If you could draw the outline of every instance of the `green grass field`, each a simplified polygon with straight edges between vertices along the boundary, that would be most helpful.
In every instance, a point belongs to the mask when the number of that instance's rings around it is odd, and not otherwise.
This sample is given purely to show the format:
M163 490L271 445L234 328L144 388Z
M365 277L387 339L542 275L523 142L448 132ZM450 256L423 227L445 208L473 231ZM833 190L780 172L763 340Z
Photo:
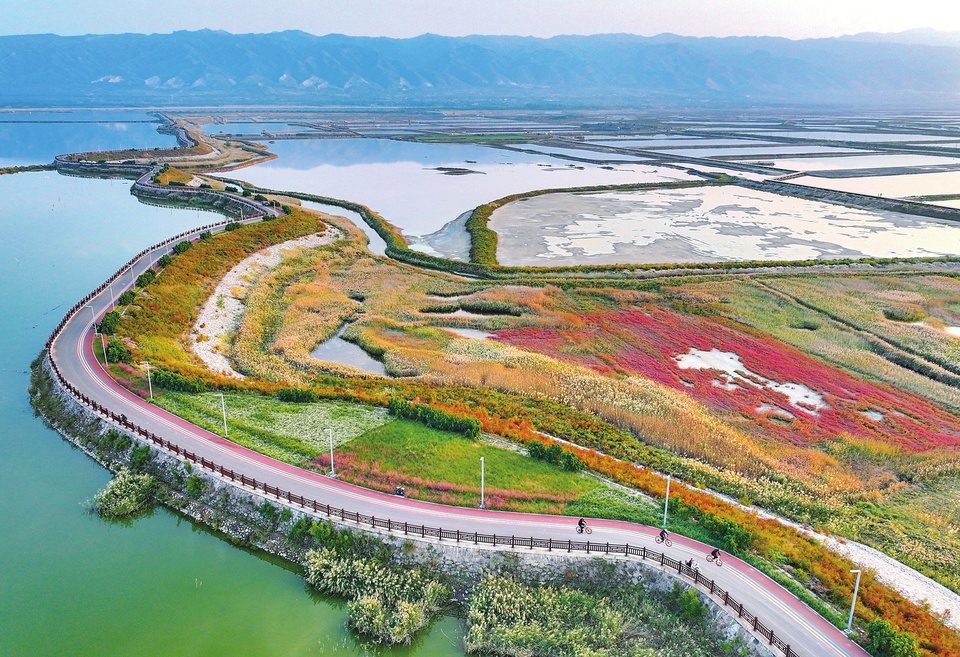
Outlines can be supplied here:
M332 430L334 445L340 445L388 421L385 409L344 402L324 401L308 404L298 404L281 402L273 398L250 395L225 395L229 434L229 438L237 443L289 463L303 464L328 449L328 430ZM223 421L219 394L193 394L167 393L155 399L157 405L212 432L223 435Z
M336 470L341 479L372 488L392 492L396 486L404 486L409 497L463 506L478 506L480 499L480 458L484 457L486 506L490 508L559 513L571 502L604 485L599 480L582 474L564 471L558 467L500 447L447 432L431 429L413 421L395 420L371 430L342 446L335 455ZM328 457L322 454L317 462L328 468Z

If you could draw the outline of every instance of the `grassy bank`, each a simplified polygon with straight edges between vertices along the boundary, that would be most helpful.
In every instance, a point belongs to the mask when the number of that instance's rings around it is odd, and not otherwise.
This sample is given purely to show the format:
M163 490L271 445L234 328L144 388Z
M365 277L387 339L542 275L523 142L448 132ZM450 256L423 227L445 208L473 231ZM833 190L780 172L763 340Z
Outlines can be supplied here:
M392 492L396 486L405 486L407 496L425 500L468 507L478 505L480 497L480 457L485 461L485 503L488 508L529 512L562 513L566 505L601 486L596 480L576 473L566 472L555 466L530 459L524 455L448 432L439 431L408 420L395 420L369 431L341 447L335 455L338 478L381 491ZM325 470L329 465L329 457L322 453L317 461Z

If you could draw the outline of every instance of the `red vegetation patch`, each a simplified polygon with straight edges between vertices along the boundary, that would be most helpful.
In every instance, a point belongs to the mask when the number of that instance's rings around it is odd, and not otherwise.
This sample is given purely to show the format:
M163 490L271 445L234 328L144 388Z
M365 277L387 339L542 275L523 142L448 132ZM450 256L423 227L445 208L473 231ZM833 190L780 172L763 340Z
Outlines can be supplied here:
M803 354L794 348L713 319L683 314L656 307L644 307L584 316L585 327L560 330L531 328L497 332L498 341L580 364L604 373L612 371L643 376L687 393L710 408L748 418L766 434L800 446L846 433L898 446L914 452L949 446L960 446L960 420L919 397L878 384L866 382ZM738 354L744 366L753 373L780 383L800 383L820 393L829 407L815 412L812 408L792 405L786 396L765 386L737 379L735 388L717 384L726 382L726 374L707 369L680 369L675 358L689 352L691 348L706 351L714 349ZM762 406L786 410L795 417L758 412ZM884 417L876 421L864 414L869 411L880 412Z

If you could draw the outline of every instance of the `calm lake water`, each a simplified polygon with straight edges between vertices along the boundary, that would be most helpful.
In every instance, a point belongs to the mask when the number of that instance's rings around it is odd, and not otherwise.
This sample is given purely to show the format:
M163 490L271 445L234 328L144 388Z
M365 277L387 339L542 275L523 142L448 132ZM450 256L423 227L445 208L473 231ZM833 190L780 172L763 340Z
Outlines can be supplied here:
M5 231L0 250L0 460L3 464L0 492L0 656L167 657L174 655L234 656L381 655L392 657L444 657L462 655L460 621L444 618L411 647L377 652L360 644L346 629L347 613L344 603L310 593L297 573L267 557L238 549L162 508L128 525L107 523L87 513L83 505L110 479L110 474L35 418L27 399L28 367L65 310L140 249L169 235L214 219L210 213L157 208L140 204L129 193L129 182L68 178L45 172L0 176L0 221Z
M373 358L359 346L341 338L348 325L344 324L335 335L318 345L310 354L316 360L336 363L378 374L387 374L383 363Z
M50 163L56 155L71 152L85 152L95 150L132 148L170 147L177 145L175 136L157 133L158 123L141 123L141 121L156 121L156 117L137 111L99 113L84 112L0 112L0 167Z
M235 177L269 188L294 190L360 202L378 212L408 235L424 235L438 230L464 212L484 203L509 194L542 188L691 179L685 172L673 169L660 169L644 164L619 165L612 171L594 164L572 163L545 155L521 153L474 145L428 144L369 138L278 141L269 148L279 155L278 159L235 172ZM442 167L465 169L474 172L463 175L447 175L437 169Z

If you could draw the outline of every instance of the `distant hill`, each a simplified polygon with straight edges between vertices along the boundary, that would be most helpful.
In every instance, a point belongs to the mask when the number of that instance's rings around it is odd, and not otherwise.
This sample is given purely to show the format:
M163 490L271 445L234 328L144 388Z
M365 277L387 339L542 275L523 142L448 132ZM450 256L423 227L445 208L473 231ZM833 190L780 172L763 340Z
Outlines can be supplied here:
M496 36L446 37L427 35L409 39L368 38L337 35L315 36L298 31L235 35L215 30L153 35L130 34L77 36L33 35L0 37L0 106L59 105L356 104L464 106L731 107L763 105L952 109L960 105L960 44L952 47L950 33L906 34L904 44L887 35L805 40L760 37L694 38L666 34L654 37L627 35L562 36L547 39Z

